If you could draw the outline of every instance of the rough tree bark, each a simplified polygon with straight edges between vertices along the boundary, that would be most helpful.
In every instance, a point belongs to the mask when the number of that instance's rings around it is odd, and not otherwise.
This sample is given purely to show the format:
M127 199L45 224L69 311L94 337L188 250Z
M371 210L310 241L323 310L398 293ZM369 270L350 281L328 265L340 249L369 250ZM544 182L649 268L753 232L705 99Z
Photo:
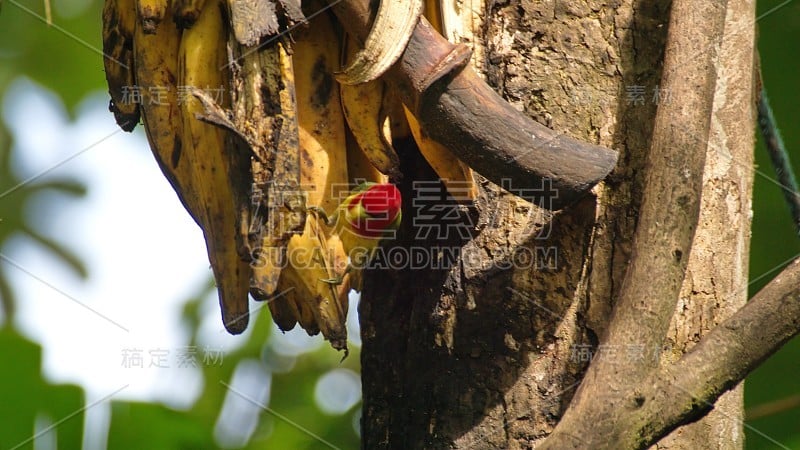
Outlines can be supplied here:
M364 394L363 443L364 448L531 448L543 441L560 421L593 355L599 352L618 358L657 358L666 365L745 301L751 199L753 107L752 70L741 70L753 61L753 1L730 0L718 76L704 176L700 219L678 307L664 347L643 348L636 344L598 348L626 270L641 204L647 155L658 102L681 102L659 88L670 7L670 1L566 2L488 1L485 16L486 67L479 67L493 88L516 107L556 131L620 151L620 162L612 175L587 200L552 215L484 181L475 209L434 201L446 223L442 235L419 220L406 220L393 246L426 250L428 266L370 273L366 280L360 312L362 327L362 370ZM739 448L743 445L741 389L723 396L716 411L697 423L679 428L658 445L662 448ZM432 211L414 190L413 181L433 179L433 174L411 147L405 148L404 217L426 217ZM448 248L457 250L459 257L450 266Z
M751 201L753 178L753 129L740 124L752 124L755 119L754 100L755 90L753 73L740 70L754 62L754 2L749 0L729 0L723 44L719 51L717 66L718 81L715 94L711 130L706 158L700 216L686 275L668 337L669 346L662 360L666 363L672 363L696 343L702 335L743 306L747 299ZM716 448L744 448L743 414L743 390L740 386L718 399L713 410L704 420L681 427L659 443L657 448L685 448L693 444L711 443Z

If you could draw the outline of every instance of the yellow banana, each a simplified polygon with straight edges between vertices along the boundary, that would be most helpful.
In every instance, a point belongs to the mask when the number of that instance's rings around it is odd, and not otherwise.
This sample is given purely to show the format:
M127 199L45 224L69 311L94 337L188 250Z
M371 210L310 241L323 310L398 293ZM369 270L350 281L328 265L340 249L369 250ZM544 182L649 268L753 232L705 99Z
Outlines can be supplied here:
M109 109L114 115L117 123L124 131L132 131L138 122L140 117L139 99L134 76L133 37L136 20L136 5L133 0L105 0L102 15L103 22L102 27L104 62L105 72L111 98Z
M295 41L293 60L297 101L301 158L301 185L307 192L306 204L334 211L340 200L338 192L346 193L348 180L345 126L341 105L333 74L339 68L339 40L328 13L321 13L312 19L309 27L292 34ZM346 266L346 257L341 242L331 229L320 224L314 215L307 215L303 234L293 236L289 241L287 249L287 265L281 274L278 287L279 293L291 289L298 321L311 335L319 329L335 349L346 349L347 280L339 286L325 281L343 273ZM318 10L320 5L312 5L311 10ZM313 325L308 314L309 310L313 316Z
M193 26L200 16L201 12L205 10L204 6L207 0L174 0L174 19L179 28L185 29ZM216 2L213 2L217 7L219 7Z
M332 74L339 66L339 40L328 13L317 14L307 29L298 30L293 36L295 43L293 57L298 118L300 129L300 147L306 154L301 156L301 185L307 189L307 204L329 209L335 208L340 201L335 190L340 189L346 193L347 183L345 124L338 90Z
M178 56L181 33L171 19L158 24L154 34L145 34L144 27L141 23L137 23L134 38L134 57L137 83L145 93L141 107L142 118L151 150L163 173L170 183L187 210L197 222L201 223L200 217L201 211L198 205L193 169L194 162L192 152L183 150L184 144L178 131L183 127L178 106Z
M381 0L375 20L364 44L364 48L355 55L353 59L345 69L337 75L338 81L343 84L359 84L377 79L397 61L403 53L417 23L423 11L423 0Z
M389 142L393 142L399 139L411 138L411 132L404 111L404 106L397 93L391 91L385 88L382 108L381 113L382 117L385 117L384 128L384 134Z
M154 34L159 24L165 16L169 5L169 0L136 0L136 4L138 16L140 23L145 34Z
M319 329L311 309L311 305L307 302L298 302L298 291L294 288L289 288L281 293L281 296L269 302L270 306L275 302L284 302L282 308L286 308L281 314L291 313L292 320L297 323L311 336L315 335L319 333ZM271 310L275 323L284 331L293 328L293 324L290 328L286 328L281 325L281 321L284 316L280 315L276 316L274 311ZM302 280L291 280L290 282L302 286Z
M384 183L388 182L388 177L380 172L371 163L359 146L349 129L346 130L347 160L347 165L349 180L351 185L358 185L364 182Z
M227 146L226 134L222 129L198 120L196 116L205 112L201 103L191 96L180 99L182 150L193 162L193 183L200 211L198 218L203 228L210 262L216 279L224 325L233 334L241 333L246 327L248 320L248 293L250 277L250 265L242 259L237 250L238 222L238 210L243 194L237 191L231 174L236 166L235 153ZM227 61L226 43L228 34L223 21L221 6L218 0L208 0L193 27L184 31L180 44L178 62L180 84L189 88L206 89L223 89L227 86L226 71L220 70Z
M356 85L340 84L340 90L342 107L349 128L358 144L370 162L381 172L392 177L399 177L399 157L392 146L391 137L387 137L386 113L383 108L386 91L386 87L382 80L376 80ZM351 37L346 45L351 60L355 52L355 41Z
M163 20L156 27L154 34L145 34L144 25L137 22L134 37L134 55L136 63L136 79L143 91L142 116L150 145L156 160L187 210L204 230L209 256L220 293L224 323L231 332L241 332L247 324L247 292L249 273L248 266L238 256L235 250L235 215L231 206L234 197L227 179L229 163L223 157L224 136L215 127L197 121L193 114L200 111L199 106L187 91L178 92L178 86L197 86L218 88L223 82L222 74L217 71L225 54L222 23L215 23L214 19L221 20L219 14L211 13L197 30L186 33L186 39L181 43L181 32L172 20ZM214 67L196 63L201 60L213 60ZM209 35L223 40L208 39Z
M407 121L416 142L422 154L443 182L451 196L457 201L468 202L474 201L477 196L477 187L474 181L471 168L459 160L450 150L427 136L417 120L409 110L405 109Z

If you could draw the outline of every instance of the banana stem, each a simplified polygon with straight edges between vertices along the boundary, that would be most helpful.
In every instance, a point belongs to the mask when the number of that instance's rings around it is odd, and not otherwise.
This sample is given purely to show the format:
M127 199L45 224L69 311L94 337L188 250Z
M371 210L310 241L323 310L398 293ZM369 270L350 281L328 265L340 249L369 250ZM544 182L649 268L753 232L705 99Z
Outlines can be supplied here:
M418 23L402 57L383 77L399 94L404 104L411 109L428 135L448 148L460 159L489 180L548 209L555 210L565 207L581 198L597 183L606 177L615 166L618 156L616 151L562 135L534 121L514 108L492 90L467 64L470 52L463 47L452 44L436 32L424 17ZM332 8L347 31L363 42L371 28L369 0L330 1Z

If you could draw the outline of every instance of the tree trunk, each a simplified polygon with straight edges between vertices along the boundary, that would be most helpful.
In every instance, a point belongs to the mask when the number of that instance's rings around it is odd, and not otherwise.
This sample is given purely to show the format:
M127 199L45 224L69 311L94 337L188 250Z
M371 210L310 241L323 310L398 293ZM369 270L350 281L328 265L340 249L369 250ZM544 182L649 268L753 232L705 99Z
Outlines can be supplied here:
M554 214L526 202L511 182L501 188L484 181L474 209L422 193L433 175L411 144L400 149L403 162L404 225L391 247L402 247L407 255L428 256L392 270L367 272L360 308L364 402L362 436L364 448L531 448L546 438L559 421L594 354L611 351L619 358L660 358L667 364L745 300L750 217L753 112L752 71L741 73L742 61L753 61L752 1L731 1L719 73L710 141L706 163L701 216L679 305L663 348L642 348L634 342L623 348L602 347L602 337L628 261L644 180L646 155L658 102L678 100L658 88L671 2L538 2L515 0L487 3L484 18L485 65L478 68L497 92L531 117L561 133L619 150L620 163L605 183L594 190L594 196ZM663 441L664 448L740 448L743 442L740 388L721 398L717 411L693 425L680 428Z

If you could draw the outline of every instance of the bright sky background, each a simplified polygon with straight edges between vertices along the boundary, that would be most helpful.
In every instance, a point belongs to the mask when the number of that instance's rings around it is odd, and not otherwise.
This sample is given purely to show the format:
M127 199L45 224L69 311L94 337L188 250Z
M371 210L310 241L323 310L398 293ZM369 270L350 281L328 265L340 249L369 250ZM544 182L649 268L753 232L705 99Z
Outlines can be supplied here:
M71 248L88 266L89 278L86 282L36 244L22 237L12 240L3 252L16 266L6 268L18 297L18 328L43 347L44 374L52 383L70 382L82 385L87 390L87 405L129 385L112 398L163 402L176 408L189 408L200 392L203 380L198 369L176 367L175 356L188 342L188 334L178 325L183 301L198 291L211 274L201 231L185 211L152 157L140 126L132 135L119 130L107 108L108 95L100 91L79 105L77 121L71 123L59 98L26 79L18 79L10 86L2 104L2 114L14 138L13 168L22 180L57 166L45 178L75 177L88 185L88 196L81 200L57 194L43 194L33 209L25 212L41 233ZM349 408L360 399L360 380L350 371L339 369L321 375L317 390L317 400L322 409L332 412ZM247 338L230 336L222 326L215 292L206 304L200 344L212 350L230 350ZM271 341L277 352L294 355L322 346L321 336L311 338L298 328ZM110 410L107 404L87 410L88 434L104 436ZM123 368L123 351L141 349L145 368ZM149 350L167 350L170 369L149 368ZM349 334L353 345L360 345L354 297L350 300ZM105 448L105 438L98 438L98 442L86 442L88 448ZM233 381L253 371L241 366ZM269 389L255 394L267 402ZM262 306L251 301L251 310Z

